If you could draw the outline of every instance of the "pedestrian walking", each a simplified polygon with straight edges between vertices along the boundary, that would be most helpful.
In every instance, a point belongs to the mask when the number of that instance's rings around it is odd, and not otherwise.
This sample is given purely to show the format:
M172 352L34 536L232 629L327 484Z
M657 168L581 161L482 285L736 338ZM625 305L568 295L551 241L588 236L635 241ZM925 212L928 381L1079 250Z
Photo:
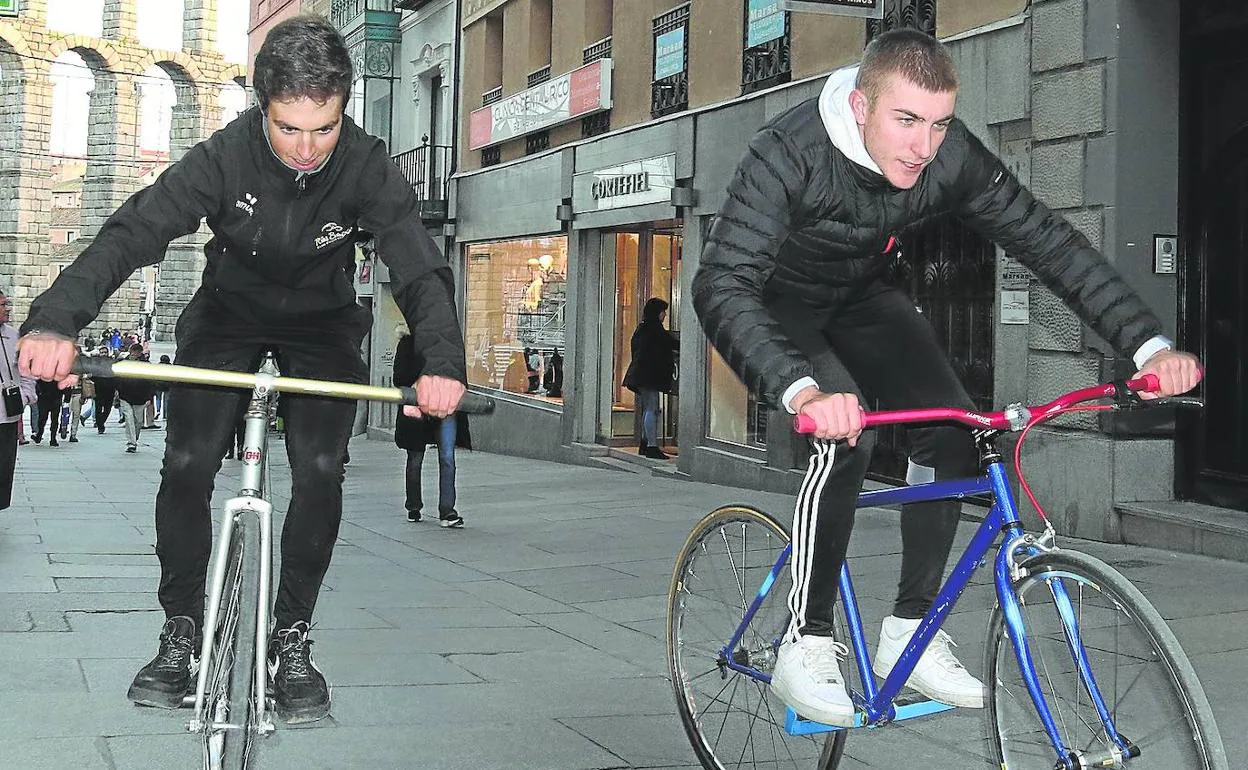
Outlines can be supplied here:
M462 413L443 418L424 416L415 419L401 413L396 417L395 432L395 444L406 451L405 478L405 505L408 520L414 522L422 521L423 500L422 487L422 469L426 448L430 445L436 445L438 458L438 509L440 526L448 528L463 528L465 521L456 508L456 447L471 448L467 416ZM423 368L423 357L414 349L411 336L404 333L399 339L393 363L393 383L397 386L410 386L415 382Z
M4 365L0 369L0 447L0 511L10 507L19 438L23 438L20 425L25 406L35 400L34 380L20 376L17 359L17 330L9 324L10 312L10 301L4 293L0 291L0 357Z
M639 444L639 454L654 459L670 459L659 447L660 393L672 393L678 345L676 338L663 325L669 304L661 298L651 297L643 307L642 319L631 338L631 360L622 383L636 394L638 407L641 411L641 434Z

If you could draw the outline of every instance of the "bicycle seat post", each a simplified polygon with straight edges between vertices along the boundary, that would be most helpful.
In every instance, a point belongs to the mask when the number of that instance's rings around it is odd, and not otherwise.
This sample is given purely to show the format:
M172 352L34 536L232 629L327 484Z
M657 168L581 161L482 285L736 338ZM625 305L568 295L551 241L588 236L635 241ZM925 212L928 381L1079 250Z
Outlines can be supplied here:
M242 463L240 486L240 495L246 496L263 497L263 462L267 447L267 435L274 397L277 391L273 389L273 382L280 374L273 351L267 351L257 373L257 379L245 416L244 440L241 457Z

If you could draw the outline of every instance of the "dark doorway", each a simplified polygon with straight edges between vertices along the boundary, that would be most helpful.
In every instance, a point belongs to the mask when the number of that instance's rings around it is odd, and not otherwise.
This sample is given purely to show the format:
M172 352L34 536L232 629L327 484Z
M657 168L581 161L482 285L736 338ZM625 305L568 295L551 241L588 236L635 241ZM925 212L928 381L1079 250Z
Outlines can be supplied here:
M1180 321L1183 346L1198 352L1207 367L1203 393L1207 408L1201 414L1179 414L1177 493L1181 498L1248 511L1248 409L1244 408L1248 382L1248 215L1248 83L1248 51L1242 44L1248 28L1248 10L1242 2L1219 1L1183 4L1183 95L1180 113L1184 118L1184 175L1181 201L1184 253L1182 302Z

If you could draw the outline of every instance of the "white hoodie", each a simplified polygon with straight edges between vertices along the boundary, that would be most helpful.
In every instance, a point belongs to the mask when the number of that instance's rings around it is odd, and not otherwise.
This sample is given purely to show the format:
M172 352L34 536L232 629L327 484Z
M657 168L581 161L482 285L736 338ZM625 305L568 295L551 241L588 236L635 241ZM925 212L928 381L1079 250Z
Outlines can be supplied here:
M834 146L853 162L882 176L882 171L867 152L860 130L849 103L849 97L854 88L860 66L854 65L833 72L826 81L819 98L819 112L825 128Z

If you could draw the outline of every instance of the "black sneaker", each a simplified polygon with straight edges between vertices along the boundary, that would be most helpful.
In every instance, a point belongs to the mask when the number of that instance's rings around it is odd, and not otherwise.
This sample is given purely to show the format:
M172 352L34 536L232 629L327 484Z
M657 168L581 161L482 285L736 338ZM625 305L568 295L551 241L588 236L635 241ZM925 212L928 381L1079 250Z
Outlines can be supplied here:
M441 514L439 518L439 523L441 527L448 528L463 528L465 523L463 518L457 512L452 512L448 514Z
M639 452L640 455L648 458L660 460L667 460L670 456L663 452L662 450L655 446L647 446L642 448Z
M409 522L420 522L422 518L421 511L409 510L407 512L407 518Z
M127 698L136 704L171 709L181 708L185 696L193 689L199 665L198 656L201 642L196 632L194 621L187 616L177 616L166 620L161 633L159 650L155 658L138 671L128 691Z
M289 724L315 721L328 716L330 708L330 695L325 678L313 661L310 651L311 643L307 638L309 627L305 621L298 621L290 628L277 630L269 642L268 670L270 681L270 688L278 715Z

